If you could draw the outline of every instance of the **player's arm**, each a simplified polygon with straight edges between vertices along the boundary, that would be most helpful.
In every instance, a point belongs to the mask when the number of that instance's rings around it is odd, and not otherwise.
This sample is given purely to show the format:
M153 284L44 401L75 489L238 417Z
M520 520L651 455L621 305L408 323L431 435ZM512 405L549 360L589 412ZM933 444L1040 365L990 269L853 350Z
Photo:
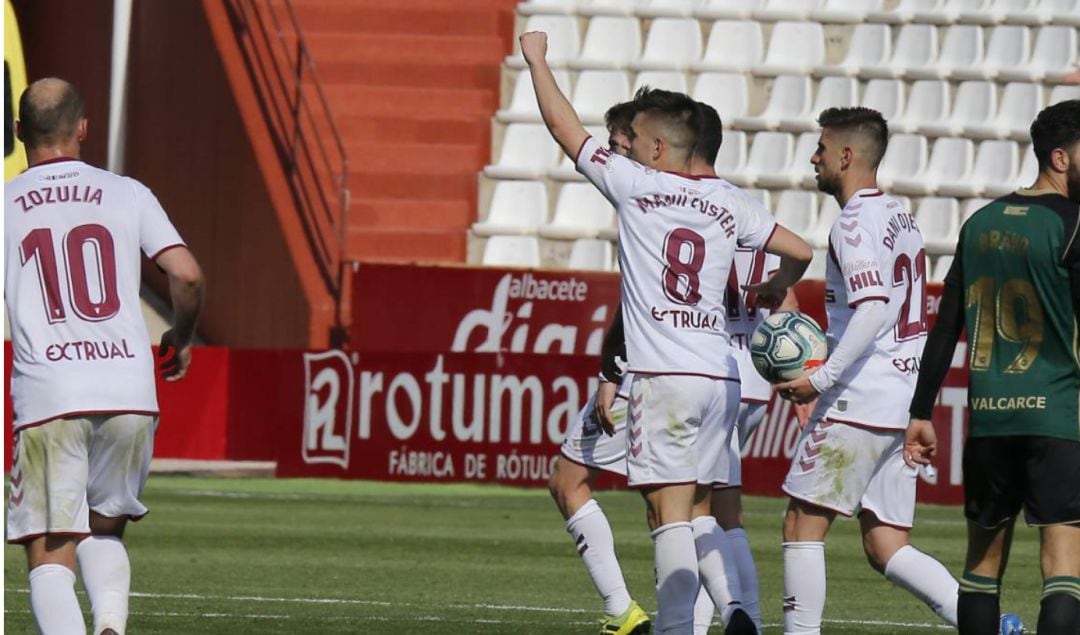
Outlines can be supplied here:
M168 275L173 314L173 327L163 334L158 355L165 358L159 366L163 376L167 381L173 381L183 378L191 361L191 346L195 333L196 324L203 305L204 295L204 281L202 271L191 252L185 246L177 246L166 250L156 257L155 262ZM170 351L174 351L175 355L169 356Z
M812 258L812 248L803 239L781 225L775 223L775 228L762 250L780 257L779 267L767 281L757 285L745 285L743 289L757 294L757 302L764 307L775 310L789 300L789 293L793 296L790 288L800 280L808 267Z
M616 309L615 315L602 343L601 358L601 382L598 388L595 403L597 421L602 430L610 436L614 434L615 428L614 421L611 415L611 410L618 388L625 376L626 351L621 302Z
M546 60L547 44L547 34L543 32L528 32L520 36L521 51L529 67L539 108L544 122L555 140L571 159L576 159L579 151L589 135L571 104L558 86Z

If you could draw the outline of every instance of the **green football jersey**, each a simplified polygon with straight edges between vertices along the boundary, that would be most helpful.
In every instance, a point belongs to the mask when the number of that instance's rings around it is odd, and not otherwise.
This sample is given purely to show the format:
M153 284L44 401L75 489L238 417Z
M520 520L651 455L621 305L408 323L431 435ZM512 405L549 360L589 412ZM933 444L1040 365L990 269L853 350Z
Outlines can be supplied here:
M1022 190L995 200L975 213L962 227L956 257L959 262L948 274L963 288L970 372L969 397L970 436L1036 435L1080 441L1080 365L1078 361L1078 329L1074 287L1080 266L1080 247L1076 243L1078 206L1061 195L1046 191Z

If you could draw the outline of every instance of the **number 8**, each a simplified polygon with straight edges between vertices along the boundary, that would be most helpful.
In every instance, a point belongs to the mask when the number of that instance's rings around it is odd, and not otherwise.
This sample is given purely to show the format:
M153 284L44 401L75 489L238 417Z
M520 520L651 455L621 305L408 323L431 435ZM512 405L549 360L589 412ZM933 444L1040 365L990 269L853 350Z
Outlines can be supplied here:
M677 228L668 233L664 242L664 257L667 263L662 274L663 290L668 299L679 304L695 306L701 299L699 273L703 267L705 256L705 242L702 236L687 228ZM689 247L689 259L683 260L684 246Z

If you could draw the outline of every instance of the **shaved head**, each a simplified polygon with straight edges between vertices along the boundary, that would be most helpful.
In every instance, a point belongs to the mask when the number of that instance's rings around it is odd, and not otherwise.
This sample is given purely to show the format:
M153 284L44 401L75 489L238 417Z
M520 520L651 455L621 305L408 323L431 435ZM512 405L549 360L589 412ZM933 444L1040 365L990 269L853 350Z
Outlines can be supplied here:
M78 134L80 124L84 118L85 110L84 101L73 85L64 80L56 78L44 78L33 83L22 93L19 105L19 137L28 149L59 145L69 142Z

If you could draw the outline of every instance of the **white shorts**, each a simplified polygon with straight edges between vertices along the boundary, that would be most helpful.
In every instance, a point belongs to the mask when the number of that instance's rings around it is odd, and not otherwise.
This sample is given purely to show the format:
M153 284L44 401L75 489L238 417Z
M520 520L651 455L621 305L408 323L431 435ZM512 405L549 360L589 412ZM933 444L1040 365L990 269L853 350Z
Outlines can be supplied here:
M628 482L631 487L687 483L710 485L726 482L728 449L736 418L740 393L738 383L693 375L635 375L630 391L630 404L626 438L627 450Z
M741 450L750 435L764 420L768 404L755 401L740 403L735 433L731 435L728 458L728 477L725 487L741 487L742 483L741 470Z
M54 420L48 423L18 431L15 436L7 521L7 542L23 542L46 534L67 535L89 535L89 510L110 518L126 516L136 521L149 511L138 499L149 472L157 416L121 414Z
M627 399L623 393L617 393L611 409L612 418L615 425L615 432L611 437L604 433L594 419L596 395L595 392L582 409L578 418L568 431L560 449L562 455L574 462L593 469L599 469L626 476L626 431Z
M904 430L863 428L836 422L817 420L803 429L793 461L782 488L791 497L849 516L863 510L872 511L883 523L903 528L911 528L914 518L917 471L907 466L902 459Z

